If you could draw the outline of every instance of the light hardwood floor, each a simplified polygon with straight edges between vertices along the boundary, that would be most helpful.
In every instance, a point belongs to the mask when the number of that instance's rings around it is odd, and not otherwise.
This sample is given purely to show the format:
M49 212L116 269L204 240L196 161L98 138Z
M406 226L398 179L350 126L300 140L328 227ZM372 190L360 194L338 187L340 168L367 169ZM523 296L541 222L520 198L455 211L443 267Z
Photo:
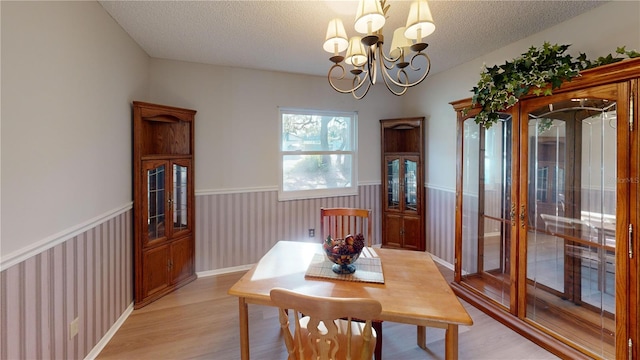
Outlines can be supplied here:
M201 278L141 309L134 311L99 355L98 360L124 359L195 359L236 360L240 358L239 343L238 298L227 295L227 291L245 272L235 273ZM524 338L463 301L475 324L470 327L459 327L459 359L515 360L520 359L558 359L557 357ZM427 328L427 351L417 347L415 326L383 322L383 358L390 360L435 359L444 359L444 330ZM251 359L264 360L286 359L286 351L280 332L276 308L249 304ZM450 270L439 267L449 282L453 275Z

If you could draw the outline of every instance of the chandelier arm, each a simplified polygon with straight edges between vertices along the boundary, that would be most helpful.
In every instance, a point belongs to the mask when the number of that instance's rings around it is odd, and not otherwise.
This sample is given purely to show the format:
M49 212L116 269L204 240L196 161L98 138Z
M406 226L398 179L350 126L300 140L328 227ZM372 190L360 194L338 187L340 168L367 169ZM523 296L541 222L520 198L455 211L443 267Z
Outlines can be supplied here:
M391 69L396 61L398 61L402 56L407 54L404 54L404 49L402 48L400 48L401 53L395 58L390 55L388 56L382 51L380 51L380 57L392 64L391 67L389 67L387 66L388 69ZM390 54L393 50L395 49L390 49Z
M403 68L398 71L398 82L394 81L391 76L388 72L384 71L382 77L386 87L392 93L397 96L401 96L406 92L409 87L404 85L408 82L408 77ZM401 82L400 75L403 74L405 80L403 85ZM390 85L395 85L400 88L400 90L396 90Z
M370 83L372 82L368 81L364 91L361 95L359 95L355 92L365 83L365 81L362 81L357 88L353 87L355 88L351 91L353 97L357 100L363 99L365 95L366 96L370 89L372 84ZM354 77L354 84L356 80Z
M382 48L376 45L372 46L367 48L367 71L370 83L373 84L376 84L377 72L376 58L375 54L376 50L378 50ZM372 47L375 46L375 48Z
M358 85L355 85L357 79L359 79L359 76L355 76L353 81L354 87L350 89L346 90L340 88L333 83L332 78L339 80L345 79L346 71L342 64L334 64L329 70L327 77L328 81L333 89L338 92L345 94L352 93L352 94L364 85L367 81L358 81ZM339 76L332 77L331 75L334 69L339 68L343 71Z
M417 71L421 69L418 67L414 67L414 60L419 56L424 57L427 63L425 72L424 73L419 79L409 85L410 87L418 84L424 80L426 78L430 71L431 67L431 62L429 57L426 53L420 52L418 52L412 56L410 61L409 61L411 69Z
M414 60L419 56L423 57L426 59L427 63L427 74L430 70L431 65L430 60L430 59L426 53L420 52L416 52L418 53L413 54L409 62L410 66L409 66L412 70L416 70L416 71L420 69L419 67L414 67Z
M393 60L388 58L381 52L384 57L385 61L381 61L381 62L387 70L392 70L395 66L396 62L399 58L394 61Z
M399 69L397 74L398 80L397 82L393 80L389 72L394 67L395 63L393 62L388 66L386 61L381 61L384 67L381 66L382 78L387 89L393 94L397 96L400 96L406 93L408 87L404 86L401 82L400 77L401 72L403 74L405 79L404 83L408 83L408 77L404 69ZM379 50L380 58L382 59L389 60L384 54L381 48ZM396 91L392 85L397 85L395 86L401 89Z
M414 67L413 64L414 60L419 56L424 57L427 62L427 66L424 73L420 77L420 78L415 81L411 83L406 82L404 84L394 80L392 76L387 71L383 69L383 78L387 78L390 82L399 87L406 87L404 88L412 87L419 84L421 82L426 78L430 71L431 66L430 59L426 53L418 52L411 57L410 64L410 68L415 71L419 71L421 69L418 67Z

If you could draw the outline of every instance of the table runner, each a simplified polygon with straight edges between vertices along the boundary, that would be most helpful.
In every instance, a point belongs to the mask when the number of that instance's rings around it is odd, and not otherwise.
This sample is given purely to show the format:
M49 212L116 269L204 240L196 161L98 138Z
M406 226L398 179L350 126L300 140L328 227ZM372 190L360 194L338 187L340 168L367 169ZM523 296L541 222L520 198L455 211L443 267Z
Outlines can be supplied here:
M310 277L325 278L349 281L359 282L384 283L384 278L381 263L379 257L359 257L357 261L353 264L356 268L356 271L352 274L337 274L331 270L334 263L327 259L324 253L316 253L312 259L310 264L305 274L305 277Z

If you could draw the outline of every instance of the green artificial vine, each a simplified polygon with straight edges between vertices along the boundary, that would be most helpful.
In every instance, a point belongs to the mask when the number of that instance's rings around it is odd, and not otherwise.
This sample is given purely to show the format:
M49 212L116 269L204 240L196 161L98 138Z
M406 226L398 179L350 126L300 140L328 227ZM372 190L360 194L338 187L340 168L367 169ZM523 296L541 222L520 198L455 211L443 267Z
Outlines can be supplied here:
M498 121L498 112L515 105L521 97L531 92L535 96L546 95L551 95L553 90L559 88L564 81L568 81L579 75L580 71L625 60L624 58L612 55L601 57L594 61L588 60L583 52L575 58L565 53L570 45L555 45L545 42L541 48L531 47L527 52L503 65L483 69L480 80L473 90L472 106L481 106L481 111L475 118L475 122L489 128ZM640 57L640 53L636 51L628 51L623 47L616 48L616 54L622 55L629 58Z

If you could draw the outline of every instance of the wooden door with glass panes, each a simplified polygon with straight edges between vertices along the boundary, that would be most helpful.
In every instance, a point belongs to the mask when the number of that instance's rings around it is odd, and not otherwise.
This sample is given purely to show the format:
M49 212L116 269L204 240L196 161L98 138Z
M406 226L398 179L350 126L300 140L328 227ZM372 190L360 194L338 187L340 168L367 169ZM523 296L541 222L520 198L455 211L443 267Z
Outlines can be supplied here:
M617 181L629 169L627 148L623 146L628 136L628 127L617 116L626 103L617 83L552 96L528 99L520 105L521 148L526 148L520 159L521 192L519 201L522 211L518 228L521 247L518 316L548 331L561 336L588 352L606 359L616 359L616 323L619 319L616 309L616 293L626 294L627 284L617 283L617 263L626 262L622 257L616 261L616 253L620 254L621 238L617 231L618 222L627 220L629 209L625 208L622 196L625 186Z
M135 307L139 308L157 299L171 291L195 279L194 188L193 163L193 123L195 111L139 102L134 102L134 212L135 266Z

